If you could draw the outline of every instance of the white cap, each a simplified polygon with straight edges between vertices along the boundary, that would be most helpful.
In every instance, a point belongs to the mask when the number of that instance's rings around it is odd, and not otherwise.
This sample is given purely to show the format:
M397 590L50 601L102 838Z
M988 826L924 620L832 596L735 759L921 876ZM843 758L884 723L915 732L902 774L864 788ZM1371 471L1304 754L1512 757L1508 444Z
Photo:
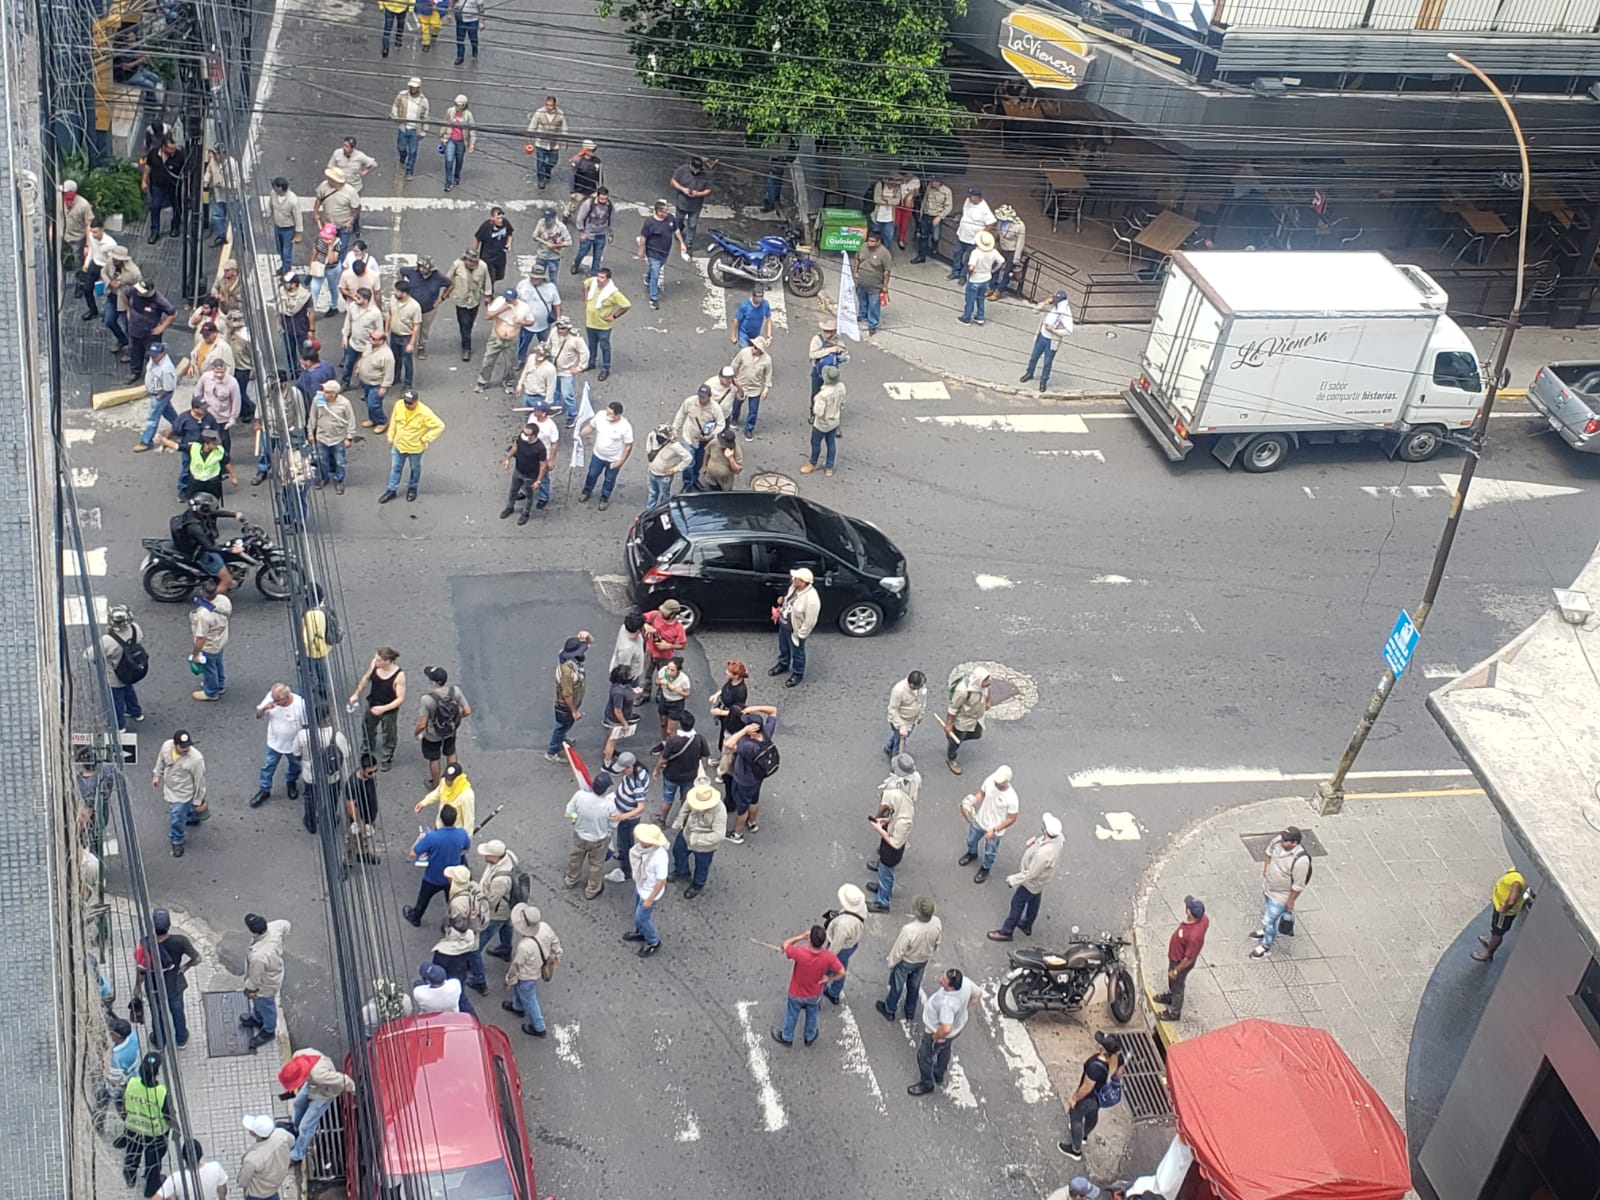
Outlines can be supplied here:
M1001 765L995 769L991 777L994 782L998 784L1009 784L1012 779L1012 769L1007 765Z
M458 107L468 104L468 97L464 94L459 94L455 97L454 104Z
M243 1128L257 1137L263 1139L270 1136L276 1127L275 1121L272 1116L263 1114L247 1114L242 1119L241 1123Z
M408 88L420 88L422 85L421 77L413 76L408 79L407 84Z
M791 570L791 578L810 584L814 582L814 577L812 572L809 568L803 567L799 567Z
M62 182L59 189L64 193L76 193L79 189L78 183L74 180L69 179Z
M1042 822L1045 833L1052 838L1061 836L1063 828L1060 820L1052 814L1047 812L1042 815Z

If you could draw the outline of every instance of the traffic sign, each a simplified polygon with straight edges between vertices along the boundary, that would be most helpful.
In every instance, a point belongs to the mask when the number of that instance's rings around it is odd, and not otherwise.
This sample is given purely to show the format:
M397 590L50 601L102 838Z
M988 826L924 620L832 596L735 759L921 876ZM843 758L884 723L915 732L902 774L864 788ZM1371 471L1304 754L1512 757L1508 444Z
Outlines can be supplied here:
M1388 668L1398 679L1403 673L1411 660L1420 638L1420 632L1408 612L1402 610L1383 648L1383 658Z

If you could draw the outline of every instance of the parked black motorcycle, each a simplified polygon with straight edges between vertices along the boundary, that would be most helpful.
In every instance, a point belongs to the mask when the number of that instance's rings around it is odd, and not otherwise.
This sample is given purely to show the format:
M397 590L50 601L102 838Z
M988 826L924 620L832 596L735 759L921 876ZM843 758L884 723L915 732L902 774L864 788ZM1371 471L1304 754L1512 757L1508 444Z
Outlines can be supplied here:
M1061 952L1029 947L1009 951L1009 964L1012 970L998 992L997 1004L1004 1015L1023 1021L1041 1011L1075 1012L1083 1008L1092 994L1097 978L1105 977L1109 991L1111 1013L1118 1023L1127 1023L1135 1013L1136 995L1132 977L1119 956L1130 942L1103 933L1096 939L1079 939L1077 927L1072 928L1074 939Z
M251 569L255 570L256 586L264 598L277 601L288 599L291 585L291 569L284 551L269 540L264 528L245 522L238 538L222 546L221 553L231 573L241 585ZM212 577L191 559L180 553L170 539L145 538L141 541L147 552L142 565L142 583L149 596L158 602L179 603L187 601L202 582Z

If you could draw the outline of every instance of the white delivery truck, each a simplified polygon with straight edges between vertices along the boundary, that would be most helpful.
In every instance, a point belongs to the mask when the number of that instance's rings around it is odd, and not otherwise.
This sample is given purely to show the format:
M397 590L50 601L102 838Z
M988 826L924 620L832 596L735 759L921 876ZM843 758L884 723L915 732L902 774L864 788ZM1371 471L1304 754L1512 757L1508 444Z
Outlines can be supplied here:
M1444 312L1448 296L1422 271L1372 252L1180 252L1174 253L1141 361L1142 371L1123 396L1171 461L1181 460L1202 443L1230 469L1237 461L1248 472L1274 471L1299 444L1376 441L1404 461L1426 461L1447 441L1463 441L1485 397L1477 352L1463 330Z

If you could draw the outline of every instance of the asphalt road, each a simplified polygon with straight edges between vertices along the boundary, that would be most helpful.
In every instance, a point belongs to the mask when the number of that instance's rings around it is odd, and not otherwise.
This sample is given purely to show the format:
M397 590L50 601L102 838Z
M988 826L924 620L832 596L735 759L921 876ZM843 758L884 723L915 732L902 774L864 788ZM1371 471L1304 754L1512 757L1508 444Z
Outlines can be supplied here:
M1040 941L1062 940L1069 927L1124 929L1138 875L1169 834L1213 807L1297 789L1335 759L1381 670L1380 649L1400 608L1416 603L1459 458L1406 466L1367 448L1312 449L1274 476L1230 474L1205 457L1172 468L1122 410L1048 407L969 388L948 389L869 344L854 353L838 475L798 476L806 445L804 349L817 309L791 298L775 348L777 384L745 463L794 475L804 495L879 523L908 557L913 602L903 623L866 642L819 634L803 689L769 687L773 639L760 631L709 629L689 657L697 706L728 657L752 665L752 699L779 705L783 772L768 785L760 835L718 853L708 893L690 904L670 891L659 920L665 949L644 963L617 939L631 924L631 898L613 886L592 904L562 889L569 774L543 762L556 651L580 627L596 632L601 667L618 621L622 539L645 493L642 454L627 466L610 512L579 505L558 479L556 503L525 528L495 519L505 493L499 459L516 421L499 393L476 397L442 319L417 387L449 426L428 457L419 501L377 506L387 458L370 437L351 453L349 492L322 505L342 579L341 622L355 659L385 641L399 647L416 693L423 663L448 664L477 709L463 751L483 812L504 803L495 831L520 851L568 956L544 1003L557 1036L536 1044L515 1033L544 1193L573 1196L648 1187L662 1198L776 1194L828 1163L830 1194L1040 1195L1062 1182L1061 1109L1013 1046L976 1018L957 1046L964 1082L949 1095L912 1100L912 1047L869 1007L885 982L883 955L914 895L933 896L947 927L938 962L994 982L1006 963L983 933L999 923L1022 837L1008 838L995 879L980 888L954 863L961 850L960 795L1002 761L1014 767L1026 834L1048 808L1065 821L1069 861L1046 896ZM297 69L277 82L258 134L261 175L284 173L307 195L329 151L353 128L381 162L364 194L405 201L374 206L364 229L377 255L430 253L442 268L467 242L489 203L534 197L520 134L485 136L448 208L428 143L421 178L399 182L385 113L407 73L420 73L437 112L464 89L482 126L520 127L547 90L561 96L576 135L598 134L615 194L647 203L664 183L693 129L680 107L636 88L618 43L574 0L540 10L537 28L486 27L482 63L457 70L440 50L378 58L374 22L342 1L285 22L281 53ZM290 667L285 612L249 593L237 604L226 701L211 707L189 701L184 610L150 604L137 589L138 538L163 532L174 505L172 456L129 454L140 412L74 413L74 464L94 472L83 501L100 509L109 599L134 603L154 652L140 749L149 754L172 727L189 726L211 761L218 812L180 862L167 857L160 800L133 775L153 893L233 930L251 908L294 919L289 1004L296 1041L328 1045L338 1037L326 973L325 889L294 805L246 809L264 736L248 709ZM1360 764L1380 773L1459 767L1422 705L1428 681L1468 666L1523 626L1593 550L1599 463L1577 458L1523 417L1498 421L1438 609ZM941 770L937 733L913 739L927 779L892 918L874 917L847 990L848 1010L823 1009L823 1041L811 1051L776 1047L765 1031L782 1009L785 964L760 946L805 929L845 881L863 882L888 687L913 666L941 682L958 662L996 662L1025 677L1008 719L965 752L962 781ZM631 260L607 253L637 307L615 333L616 367L593 401L622 400L641 437L729 357L722 298L675 260L661 312L649 311ZM382 785L396 927L412 963L426 958L432 939L397 922L416 877L401 851L425 773L408 744ZM573 740L592 760L603 740L592 707ZM266 498L244 484L228 501L266 517ZM1033 415L1058 418L1051 432L1025 432ZM1573 492L1525 498L1529 483Z

